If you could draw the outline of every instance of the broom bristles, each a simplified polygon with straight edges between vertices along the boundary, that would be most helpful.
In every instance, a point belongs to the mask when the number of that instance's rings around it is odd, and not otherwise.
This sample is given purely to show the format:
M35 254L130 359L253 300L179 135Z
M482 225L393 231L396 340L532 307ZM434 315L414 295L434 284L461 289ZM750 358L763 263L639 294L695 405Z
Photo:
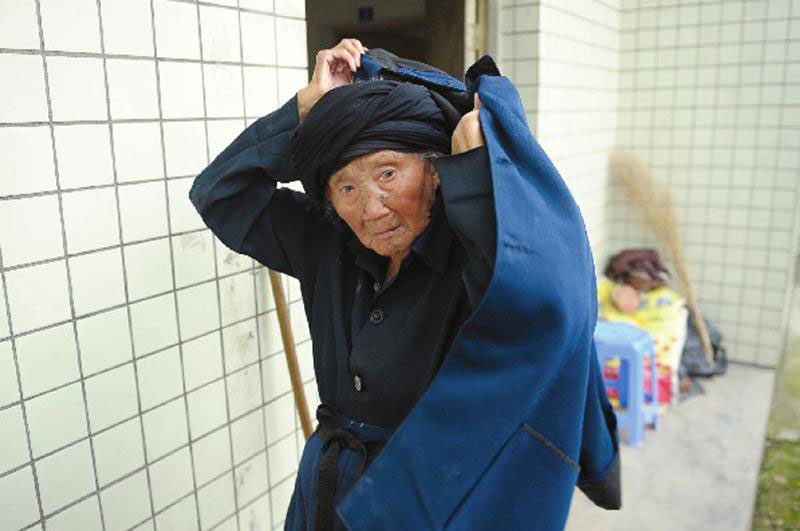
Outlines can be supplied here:
M640 163L633 154L622 150L612 153L610 160L610 172L620 181L634 204L638 206L655 229L656 235L672 256L677 275L684 287L688 304L708 362L713 366L714 362L711 341L696 299L689 275L687 260L680 236L670 193L664 186L654 180L649 169Z

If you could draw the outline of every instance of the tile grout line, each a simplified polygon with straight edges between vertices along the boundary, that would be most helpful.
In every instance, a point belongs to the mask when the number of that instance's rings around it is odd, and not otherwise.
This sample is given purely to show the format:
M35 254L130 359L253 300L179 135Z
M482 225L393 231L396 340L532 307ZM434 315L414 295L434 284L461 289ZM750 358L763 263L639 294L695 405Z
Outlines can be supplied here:
M140 415L137 413L113 423L100 429L92 435L88 435L46 452L30 461L26 462L0 473L0 480L34 463L51 457L60 452L85 441L92 437L107 433L120 426L136 419ZM291 389L273 396L264 403L245 411L232 419L232 422L237 422L265 407L275 403L291 394ZM185 444L197 443L217 431L226 427L227 423L221 423ZM146 414L185 397L185 395L177 395L155 405L144 412ZM290 436L294 435L294 431L283 435L266 445L272 447ZM222 381L221 377L197 387L196 391ZM159 461L175 452L173 450L152 460L151 464ZM258 360L236 370L240 372L253 367L259 362ZM115 480L97 489L97 491L103 491L112 483L119 483ZM311 378L303 382L304 386L315 380ZM182 445L177 449L183 449L186 445ZM133 474L126 474L126 478Z
M155 123L159 120L152 118L118 118L109 120L88 119L84 120L53 120L52 123L59 126L78 125L96 125L121 124L150 124ZM18 128L47 126L51 122L35 121L20 121L18 122L0 122L0 128ZM162 118L163 123L177 123L200 122L204 120L204 116L190 116L186 117ZM222 115L224 116L207 117L208 122L219 122L240 120L243 116L236 116ZM281 68L287 70L301 70L301 68L288 66L275 67L268 65L252 65L253 67L264 68ZM246 118L258 119L261 116L247 116ZM239 66L239 64L223 65L226 66ZM212 62L207 62L203 64L216 64ZM127 183L123 182L119 185L124 185ZM0 52L0 56L4 55Z
M151 464L163 461L179 453L192 443L185 443L180 446L169 451L149 464L144 464L112 480L93 491L83 495L64 506L47 514L45 518L48 520L67 511L85 501L124 482L128 479L143 471ZM242 459L239 463L232 464L231 468L212 476L197 488L202 489L228 474L232 473L234 469L266 452L269 448L263 448ZM190 496L197 491L190 491L156 511L156 516L160 515ZM26 468L29 464L23 464L8 472L3 474L0 478L11 475ZM295 434L289 433L282 436L269 446L274 447ZM210 432L198 438L200 440L224 428L226 424L222 424ZM154 518L149 516L132 527L138 526ZM26 529L40 524L41 520L26 525ZM281 480L277 481L276 485L296 473L293 471ZM243 416L257 412L257 407ZM246 505L258 499L259 495L253 500ZM136 417L132 416L127 422Z
M269 461L269 442L266 418L267 409L264 390L264 380L263 353L261 341L261 333L259 323L259 294L258 283L260 279L260 275L256 273L253 277L254 309L256 316L254 320L258 365L259 388L261 405L259 414L265 454L265 464L267 483L267 500L270 522L272 518L271 493L271 479ZM242 88L242 104L244 116L244 128L248 127L247 118L247 101L246 96L244 62L245 58L243 40L242 12L240 0L237 0L237 15L239 30L239 42L240 58L242 62L241 68ZM277 80L277 66L275 70ZM241 509L237 506L237 512ZM273 13L272 19L276 18ZM266 284L262 280L262 285ZM252 264L254 260L250 259ZM234 478L236 487L236 478Z
M85 376L85 379L91 379L120 368L139 360L143 360L163 353L171 349L178 347L179 343L175 342L159 348L137 357L104 368ZM253 315L245 318L232 322L222 328L216 328L186 339L184 343L195 341L241 324L253 319ZM80 382L80 378L54 386L54 387L27 396L25 400L36 399ZM38 333L71 323L68 320L37 330ZM19 405L20 401L10 403L0 406L0 411ZM281 350L267 354L263 359L266 360L280 354ZM264 317L274 312L274 308L260 313L256 317ZM0 343L25 336L26 334L3 339ZM190 393L207 385L205 383L192 388L188 392ZM311 340L306 339L297 343L298 346ZM241 368L237 368L231 374L237 373ZM125 305L119 305L118 309L122 309ZM209 382L215 382L220 379L216 379ZM143 411L148 412L152 407Z
M155 69L159 132L165 197L166 201L167 241L169 249L171 290L173 300L176 325L178 355L181 373L181 382L182 396L177 399L183 401L183 412L186 418L187 445L191 472L192 490L191 494L194 499L198 528L200 524L199 513L198 484L195 464L194 447L192 443L192 428L190 419L189 402L186 380L186 370L184 354L184 340L180 320L180 312L175 263L174 244L169 187L170 180L168 176L167 159L164 128L162 92L160 73L160 64L157 60L154 65ZM158 43L156 29L155 0L149 0L151 22L153 54L158 58ZM157 513L154 506L152 521L154 531L158 531Z
M44 516L38 479L38 475L32 449L31 436L24 396L23 396L21 376L16 346L16 340L12 334L10 341L18 389L19 403L24 426L29 461L23 464L16 470L12 470L0 476L0 478L10 475L30 466L39 518L38 522L44 522ZM11 315L10 303L8 295L8 287L5 272L0 269L0 279L5 297L5 312L9 330L13 335L13 325ZM0 267L2 264L2 251L0 248Z
M764 72L765 68L763 62L766 58L767 52L767 41L764 34L759 42L761 45L761 57L762 63L759 68L759 77L757 103L759 109L763 103ZM748 207L748 226L752 215L755 184L753 180L749 181L749 195L750 201ZM757 147L761 145L759 141L762 135L762 128L756 127L754 134L754 143ZM759 148L755 147L752 151L752 164L757 165ZM757 349L755 355L754 363L759 364L763 349ZM759 330L763 326L764 318L763 312L761 312L757 320ZM773 213L771 208L768 215L770 221L768 225L772 226ZM761 290L759 301L762 305L764 300L764 291ZM778 161L780 150L776 148L775 161ZM787 37L791 25L787 23ZM766 33L766 22L764 22L765 33ZM789 9L791 13L791 4L789 4ZM742 35L744 35L744 28L742 28ZM785 49L789 44L784 44Z
M220 347L220 353L223 371L223 385L229 447L229 453L231 464L235 463L234 446L234 439L232 425L230 379L227 355L224 334L220 333L219 339ZM224 326L222 311L222 290L219 277L219 246L221 242L215 236L212 240L212 252L214 259L214 271L217 302L217 315L220 328ZM236 467L233 465L230 477L233 493L236 527L240 529L240 516L238 512L239 502L239 495L237 487L237 480ZM200 46L201 60L205 54L201 37ZM207 100L204 96L204 114L208 115ZM199 28L202 33L202 20L199 14L198 19ZM237 18L237 29L240 36L241 30L238 17ZM207 146L210 148L208 137L206 137ZM198 0L198 11L201 4ZM239 81L243 86L243 78ZM243 60L240 55L239 61ZM202 75L205 76L205 70Z
M201 6L199 0L195 0L197 15L199 50L200 56L202 93L206 149L206 159L210 160L210 148L208 132L208 111L206 79L206 66L203 61L204 57ZM231 425L230 408L225 357L223 334L221 332L219 336L220 354L222 363L223 387L225 398L226 421L229 449L229 457L232 463L234 462L233 449L233 439ZM217 257L217 239L212 237L212 253L214 265L214 280L216 292L218 321L219 327L223 328L222 312L219 279L219 271ZM230 475L234 501L234 507L238 507L238 499L235 484L235 473L232 468ZM197 508L199 527L203 528L200 509L199 496ZM239 518L237 512L236 519L237 528L239 528Z
M268 485L270 492L268 502L270 513L270 520L269 525L271 528L276 517L275 512L276 508L273 502L273 492L274 486L272 483L271 471L269 465L269 455L267 455ZM276 0L272 0L272 7L273 15L272 19L273 41L276 65L278 64L279 50L279 45L277 35ZM275 104L280 106L280 69L276 66L275 71ZM268 435L266 427L266 408L265 411L264 419L265 431L265 435ZM273 305L275 308L277 319L277 302L273 299ZM283 275L278 272L278 276L283 283ZM262 378L262 394L265 392ZM267 439L265 444L269 444L269 439ZM270 277L270 290L272 280ZM297 410L295 405L292 410ZM296 420L295 422L295 432L296 430Z
M122 222L122 206L120 202L120 196L118 172L114 139L114 128L111 121L112 118L110 88L107 64L108 59L105 53L105 39L101 0L96 0L104 81L106 98L106 115L109 121L108 125L113 181L115 185L114 189L122 270L125 308L132 354L132 364L136 396L139 428L145 465L144 469L147 486L147 496L151 515L155 513L152 489L152 480L149 467L147 466L148 460L142 411L142 400L135 339L133 330L128 277L125 254L122 249L125 240ZM100 507L101 518L105 529L105 516L101 502Z
M0 201L23 199L51 196L60 193L69 193L108 189L118 186L113 183L106 184L90 185L71 188L64 188L47 190L17 194L4 195L0 196ZM117 185L121 187L132 186L143 184L162 182L163 178L150 178L138 180L122 182ZM173 181L186 180L195 176L193 175L185 175L183 176L175 176L168 178ZM96 125L108 125L107 121ZM204 229L194 229L198 231Z
M9 332L12 336L11 344L14 362L17 372L17 382L19 386L19 393L22 413L28 445L28 450L31 462L31 467L36 495L36 502L38 506L40 522L43 530L47 531L47 523L44 518L44 510L39 482L39 476L33 456L33 446L22 384L22 374L20 370L19 362L11 317L11 302L8 298L8 292L5 275L3 273L3 282L6 287L6 304L8 311L8 318ZM50 86L47 69L47 62L44 56L44 32L42 22L42 14L40 1L35 1L36 18L39 35L39 47L42 60L42 72L44 76L45 93L51 145L56 182L56 187L58 187L57 169L55 169L55 144L52 121L53 117L53 110L50 98ZM58 206L61 223L62 239L62 244L66 250L66 241L64 237L64 218L61 203L61 194L58 194ZM86 406L86 399L85 388L83 391L84 413L88 422L88 412ZM67 270L67 279L69 279L69 270L65 259L64 263ZM95 468L94 457L94 452L92 452L92 467ZM2 253L0 253L0 264L2 264ZM97 482L97 473L95 469L95 482ZM70 304L72 301L72 295L70 290Z
M38 328L30 329L14 335L13 337L17 339L38 333L69 323L71 319L65 319ZM119 303L114 305L80 315L76 320L81 320L109 313L123 308L127 305L124 303ZM242 318L238 320L232 321L221 328L217 327L190 337L186 339L187 342L204 336L211 332L223 330L241 322ZM131 306L168 296L171 291L165 291L139 299L130 302ZM178 291L185 291L211 283L214 279L202 281L179 288ZM145 357L149 355L166 349L166 347L160 347L147 352L138 357ZM274 308L259 313L259 316L274 312ZM0 343L10 340L12 335L4 338L0 339ZM221 277L223 280L237 275L235 274ZM248 271L248 273L257 274L258 270ZM172 343L171 346L177 345L177 343Z
M785 113L787 65L789 61L789 37L791 33L791 23L794 3L789 3L788 7L789 13L787 18L786 31L784 43L784 65L781 72L780 95L780 107L776 139L774 149L775 153L774 165L776 174L780 167L781 137ZM792 295L793 288L790 286L784 296L784 303L781 312L784 316L783 321L780 325L785 332L783 337L778 347L776 367L780 367L780 361L783 357L782 353L789 336L789 320L791 311ZM758 328L763 329L765 324L763 311L759 316ZM768 226L773 226L774 211L770 209ZM762 307L765 303L765 290L762 290L760 301ZM796 210L794 224L797 228L798 214ZM773 187L772 196L773 204L776 192ZM756 359L757 364L760 360L760 349ZM766 54L766 45L761 53ZM762 130L760 126L757 130L759 134ZM762 64L762 78L764 67Z
M149 56L126 54L105 54L94 52L68 51L49 49L43 51L45 57L99 58L120 59L135 61L145 61L168 62L195 64L199 64L201 60L197 59L182 57L156 56ZM232 66L239 66L241 63L245 66L264 67L278 67L277 63L259 63L239 62L224 60L215 60L211 61L204 61L208 64L214 64ZM0 54L33 55L42 55L42 51L38 49L16 48L8 48L0 47ZM283 68L299 70L305 67L291 66L287 66ZM278 18L283 18L297 20L291 17L285 16L278 16ZM154 121L153 119L127 119L130 120L145 120ZM194 0L190 0L187 4L194 5ZM268 13L256 12L259 14L270 14Z
M46 59L44 55L44 29L41 33L42 61L44 68L44 83L50 134L50 140L53 153L53 167L55 172L56 186L56 196L58 200L58 213L61 226L62 249L64 264L67 276L67 286L72 334L75 345L75 353L81 390L81 397L83 401L83 411L86 422L86 431L92 463L92 472L95 490L100 489L100 482L97 472L97 459L94 446L94 440L91 436L92 430L91 419L89 413L89 403L84 376L80 341L78 337L78 327L76 319L74 288L72 284L72 270L70 261L67 257L69 253L68 246L66 224L64 218L63 196L61 188L61 176L58 161L58 153L56 146L55 128L53 124L53 106L50 93L50 78ZM98 495L97 501L101 517L101 526L105 525L102 519L102 506ZM41 0L36 0L37 7L41 9ZM46 529L47 522L42 522L42 527Z
M270 12L249 8L242 8L238 7L238 0L237 2L237 6L233 6L225 4L220 4L199 0L168 0L170 1L180 3L187 3L192 4L196 3L200 6L212 8L216 8L228 10L239 10L243 12L258 14L270 14ZM306 18L289 15L281 15L281 18L304 21L305 23ZM274 6L273 8L273 14L274 12Z
M691 90L691 122L690 126L691 135L687 150L687 160L691 162L695 156L697 128L698 92L700 74L695 71L694 79L690 86ZM708 239L707 234L711 224L709 217L710 210L708 206L712 203L711 198L712 193L709 187L690 186L695 183L690 178L688 190L698 193L702 189L705 193L705 202L706 208L703 209L702 232L704 241ZM672 89L674 93L673 102L673 108L677 110L677 95L680 85L679 76L675 75ZM696 270L698 285L705 285L706 268L701 265ZM706 263L706 256L711 247L703 244L700 257L701 263ZM700 46L695 46L693 59L696 65L700 57ZM680 145L675 147L675 130L672 131L671 138L672 149L683 149ZM687 235L682 238L687 255L690 247ZM697 35L698 42L700 38L700 31L698 26ZM698 294L698 304L700 304L700 294ZM709 297L703 297L705 303ZM675 56L678 53L676 49Z
M735 112L733 120L733 137L732 144L736 146L739 133L740 121L739 114ZM744 16L746 9L745 4L743 1L740 6L741 11L738 19L739 31L739 35L743 34L744 28ZM744 300L744 282L737 286L738 300ZM745 208L745 216L747 220L744 226L750 226L751 212L749 206ZM742 321L741 305L737 310L736 321L739 325ZM741 81L742 78L741 69L737 70L737 81ZM729 249L723 249L723 256L728 256ZM715 71L718 80L719 71L718 67ZM738 58L741 59L741 49L740 47ZM750 358L749 362L754 363L756 360ZM724 261L728 261L726 258Z

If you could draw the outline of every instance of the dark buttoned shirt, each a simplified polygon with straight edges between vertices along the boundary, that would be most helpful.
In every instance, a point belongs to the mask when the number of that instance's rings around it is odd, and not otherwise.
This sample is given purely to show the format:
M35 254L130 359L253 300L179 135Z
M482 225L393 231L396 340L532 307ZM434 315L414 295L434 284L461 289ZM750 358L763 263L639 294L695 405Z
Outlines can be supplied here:
M485 147L454 156L441 157L435 162L440 182L428 226L415 240L398 273L387 281L388 259L363 246L345 224L333 224L304 194L276 185L297 179L289 162L291 136L298 123L296 96L275 112L258 120L242 132L195 180L189 196L206 223L226 246L299 280L313 344L314 365L320 399L352 419L394 429L411 410L441 366L455 334L480 299L490 279L495 253L495 220L488 160Z

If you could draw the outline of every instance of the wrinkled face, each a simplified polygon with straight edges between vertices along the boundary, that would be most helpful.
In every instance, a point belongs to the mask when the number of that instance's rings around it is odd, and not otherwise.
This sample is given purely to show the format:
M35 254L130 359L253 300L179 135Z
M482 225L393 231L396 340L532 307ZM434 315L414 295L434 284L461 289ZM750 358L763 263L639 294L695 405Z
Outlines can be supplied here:
M326 194L338 214L348 225L364 246L383 256L401 257L408 253L414 240L427 226L439 179L432 165L413 154L384 150L368 154L352 161L329 179Z

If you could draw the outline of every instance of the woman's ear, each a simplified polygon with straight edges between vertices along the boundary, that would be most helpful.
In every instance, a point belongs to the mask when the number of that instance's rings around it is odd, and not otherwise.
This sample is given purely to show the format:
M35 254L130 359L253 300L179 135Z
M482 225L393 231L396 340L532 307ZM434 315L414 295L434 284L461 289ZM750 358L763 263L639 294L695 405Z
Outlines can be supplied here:
M440 182L439 177L434 162L431 160L426 160L426 171L432 181L434 190L438 189Z
M438 172L435 165L435 159L430 158L423 159L426 174L431 178L434 184L434 190L438 187L440 182L439 179Z

